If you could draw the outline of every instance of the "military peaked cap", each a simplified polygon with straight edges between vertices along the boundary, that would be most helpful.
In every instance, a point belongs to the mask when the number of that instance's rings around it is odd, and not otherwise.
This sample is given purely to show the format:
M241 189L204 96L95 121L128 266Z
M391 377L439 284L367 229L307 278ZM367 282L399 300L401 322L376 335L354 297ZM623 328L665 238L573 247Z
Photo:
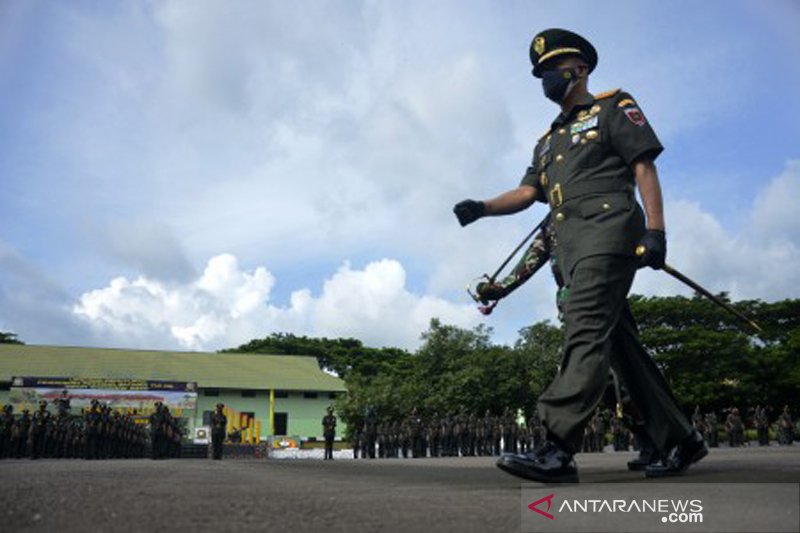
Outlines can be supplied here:
M541 78L544 65L551 59L568 55L577 55L583 58L588 64L590 74L595 68L598 61L597 52L591 43L581 36L573 32L564 29L552 28L538 33L534 38L530 47L530 59L533 66L533 76Z

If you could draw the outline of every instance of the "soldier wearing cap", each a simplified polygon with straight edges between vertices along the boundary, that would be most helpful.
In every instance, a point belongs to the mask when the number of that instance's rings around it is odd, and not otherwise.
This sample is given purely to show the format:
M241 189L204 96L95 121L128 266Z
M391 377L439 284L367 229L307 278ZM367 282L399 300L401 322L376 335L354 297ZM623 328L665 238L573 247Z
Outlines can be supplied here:
M84 415L84 433L85 437L84 450L84 458L88 460L99 459L100 438L101 424L101 414L99 410L99 401L93 398L90 403L90 409Z
M50 420L50 414L47 409L47 401L42 400L39 404L39 409L33 414L32 423L30 431L31 459L37 459L43 455L46 450L46 438L47 426Z
M626 299L637 268L648 266L658 270L665 263L666 245L661 191L654 161L663 148L633 96L618 89L594 95L588 92L588 78L599 62L595 48L582 36L562 29L548 29L536 35L529 50L534 76L541 79L545 95L562 109L534 149L532 161L519 186L487 201L464 200L453 207L462 227L484 216L506 215L522 211L537 201L548 202L558 247L558 264L569 292L564 305L565 338L559 372L539 399L538 407L547 440L537 451L526 454L505 454L497 465L513 475L544 482L575 482L579 479L573 456L579 450L584 429L602 397L610 365L628 388L631 398L644 414L646 432L661 453L670 458L646 468L648 478L679 474L707 453L705 443L678 407L665 380L639 341L637 328ZM642 199L644 212L634 196L637 186Z
M154 410L149 417L150 430L151 436L151 459L162 459L164 455L164 431L165 415L162 402L156 401L154 404Z
M0 459L12 456L12 433L15 420L13 413L13 406L9 404L10 405L4 405L0 417Z
M327 414L322 418L323 434L325 441L325 447L324 460L333 460L333 448L336 431L336 425L337 421L336 417L333 413L333 407L327 407ZM381 448L385 452L386 445Z
M216 406L216 412L212 415L211 420L212 452L212 458L216 460L221 460L223 453L223 446L226 434L227 424L227 418L224 412L224 404L218 403Z

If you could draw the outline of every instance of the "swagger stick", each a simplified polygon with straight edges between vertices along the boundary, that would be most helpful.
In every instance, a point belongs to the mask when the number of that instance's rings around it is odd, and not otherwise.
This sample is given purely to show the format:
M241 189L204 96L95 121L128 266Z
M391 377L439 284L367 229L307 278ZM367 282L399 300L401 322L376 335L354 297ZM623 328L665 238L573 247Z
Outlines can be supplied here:
M757 332L762 333L763 329L752 319L737 310L727 303L722 300L700 285L669 265L665 263L661 269L667 273L685 284L709 299L716 304L734 315L741 320L749 325ZM645 247L641 245L636 248L636 255L641 256L646 252Z

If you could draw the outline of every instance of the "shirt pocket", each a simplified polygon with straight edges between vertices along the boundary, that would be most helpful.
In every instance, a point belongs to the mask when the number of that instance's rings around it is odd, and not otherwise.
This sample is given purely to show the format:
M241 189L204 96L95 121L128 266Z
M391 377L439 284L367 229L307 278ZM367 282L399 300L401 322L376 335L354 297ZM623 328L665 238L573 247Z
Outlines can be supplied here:
M602 163L605 156L604 135L598 126L594 128L572 134L569 155L573 165L576 168L584 169L597 167Z

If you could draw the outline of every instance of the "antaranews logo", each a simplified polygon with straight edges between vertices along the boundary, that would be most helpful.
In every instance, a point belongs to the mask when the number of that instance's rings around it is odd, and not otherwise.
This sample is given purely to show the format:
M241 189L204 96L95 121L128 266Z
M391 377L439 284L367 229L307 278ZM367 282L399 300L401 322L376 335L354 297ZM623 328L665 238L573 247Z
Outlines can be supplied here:
M687 500L681 499L631 499L564 499L554 512L567 514L578 513L590 513L594 514L611 513L622 513L639 514L652 513L661 515L661 523L703 523L703 509L702 500L698 499ZM555 520L555 516L549 512L556 494L552 493L529 504L528 509L550 520ZM546 511L539 508L545 503L548 505Z
M551 520L554 520L554 516L550 514L537 508L538 505L546 501L547 503L547 511L549 511L551 507L554 494L553 493L527 505L529 509Z

